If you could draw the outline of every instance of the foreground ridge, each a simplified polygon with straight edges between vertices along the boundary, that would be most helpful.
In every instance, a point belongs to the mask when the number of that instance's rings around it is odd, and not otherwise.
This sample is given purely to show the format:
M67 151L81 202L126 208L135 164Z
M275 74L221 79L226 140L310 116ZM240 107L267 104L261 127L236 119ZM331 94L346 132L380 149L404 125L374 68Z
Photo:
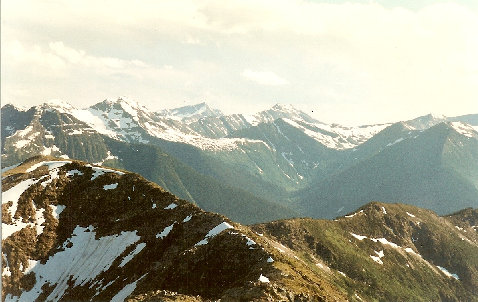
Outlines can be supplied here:
M205 212L194 205L178 198L139 176L128 172L94 166L73 160L58 160L51 158L35 157L4 173L2 203L3 275L4 301L32 301L36 300L59 301L122 301L129 297L141 300L185 297L192 301L205 299L246 300L278 300L299 295L299 300L343 300L344 296L331 285L328 291L320 289L316 283L307 286L308 280L297 272L287 276L283 275L283 268L276 267L274 261L280 262L270 241L221 215ZM287 281L296 284L299 289L287 288ZM286 267L293 268L288 263L282 263Z
M469 209L441 218L431 211L399 204L370 203L349 214L332 221L308 219L283 220L247 227L233 222L221 215L203 211L194 205L178 198L136 174L97 166L74 160L59 160L47 157L35 157L3 173L2 214L2 281L5 301L204 301L220 299L224 301L388 301L393 300L434 301L478 301L478 259L477 210Z

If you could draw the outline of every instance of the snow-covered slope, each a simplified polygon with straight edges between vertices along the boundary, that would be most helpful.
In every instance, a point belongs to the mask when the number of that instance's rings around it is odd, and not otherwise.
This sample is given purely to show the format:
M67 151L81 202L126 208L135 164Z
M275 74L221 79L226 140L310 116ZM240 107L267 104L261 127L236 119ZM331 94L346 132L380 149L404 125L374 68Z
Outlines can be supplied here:
M475 137L473 138L478 138L478 127L469 125L462 122L451 122L451 125L454 130L463 135L470 138Z
M311 137L328 148L340 150L343 149L351 149L363 143L379 132L391 124L370 125L354 127L347 127L335 124L331 125L320 123L310 123L303 121L299 121L288 119L284 119L284 121L302 131L307 135Z
M80 110L78 108L70 111L77 118L88 124L99 132L113 138L127 142L138 143L150 143L151 138L157 138L169 141L185 143L195 146L203 150L216 151L220 150L225 151L236 149L241 145L245 143L262 143L257 141L248 141L241 139L219 138L215 139L203 136L199 134L189 127L187 123L182 121L177 117L182 117L186 120L191 120L193 116L207 115L211 112L218 115L220 112L210 109L205 103L194 106L190 106L172 110L173 117L167 116L162 116L151 111L134 101L124 98L120 98L115 101L106 100L88 108Z
M421 116L419 117L405 122L406 126L407 124L411 130L425 130L439 123L447 121L447 119L445 116L441 115L427 114L429 115Z
M309 116L309 115L289 104L276 104L270 108L252 115L242 114L238 114L219 116L210 116L202 118L192 122L185 121L191 129L203 136L214 138L221 138L232 134L236 131L256 126L262 123L272 123L278 119L283 119L292 126L300 130L305 134L311 137L328 148L335 149L345 149L354 148L391 124L368 125L355 127L348 127L335 124L325 124Z

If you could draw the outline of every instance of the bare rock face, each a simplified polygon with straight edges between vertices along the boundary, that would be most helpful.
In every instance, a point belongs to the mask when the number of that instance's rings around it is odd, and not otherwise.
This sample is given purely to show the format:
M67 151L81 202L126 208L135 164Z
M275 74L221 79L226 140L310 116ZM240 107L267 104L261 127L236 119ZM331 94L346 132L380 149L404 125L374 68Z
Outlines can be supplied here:
M199 301L223 299L223 301L309 301L314 300L341 301L347 298L345 294L329 282L312 273L305 266L296 265L292 252L282 253L279 243L254 232L249 228L233 222L221 215L205 212L194 205L178 198L136 174L95 166L72 160L59 160L43 157L35 157L3 174L2 213L2 269L3 301L155 301Z

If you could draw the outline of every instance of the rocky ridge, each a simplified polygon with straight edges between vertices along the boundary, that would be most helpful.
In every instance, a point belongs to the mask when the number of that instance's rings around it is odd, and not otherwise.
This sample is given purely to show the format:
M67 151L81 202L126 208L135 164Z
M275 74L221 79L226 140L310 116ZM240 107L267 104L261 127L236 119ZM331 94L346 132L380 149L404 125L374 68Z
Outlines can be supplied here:
M217 299L228 301L294 300L301 301L326 299L332 301L344 300L343 294L330 284L319 280L311 285L307 271L291 266L275 248L278 244L221 215L205 212L192 204L180 199L135 174L90 165L78 161L36 157L4 173L2 203L3 260L2 275L4 301L122 301L128 298L147 301L159 296L177 298L184 297L187 301ZM296 289L288 288L290 282L296 285ZM291 270L287 275L283 273L285 269Z

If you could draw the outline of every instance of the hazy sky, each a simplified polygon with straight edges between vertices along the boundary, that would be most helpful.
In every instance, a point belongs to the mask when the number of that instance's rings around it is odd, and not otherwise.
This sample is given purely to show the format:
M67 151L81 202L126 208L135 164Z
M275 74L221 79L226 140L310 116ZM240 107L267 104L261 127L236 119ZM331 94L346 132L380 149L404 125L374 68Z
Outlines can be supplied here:
M350 124L403 120L431 112L452 116L478 112L478 1L436 1L424 0L384 1L214 0L135 1L45 0L2 0L1 4L2 102L25 106L35 105L50 99L62 99L78 107L85 107L107 98L128 96L153 109L168 108L205 101L227 113L238 112L251 112L269 107L275 103L290 103L307 110L323 121Z

